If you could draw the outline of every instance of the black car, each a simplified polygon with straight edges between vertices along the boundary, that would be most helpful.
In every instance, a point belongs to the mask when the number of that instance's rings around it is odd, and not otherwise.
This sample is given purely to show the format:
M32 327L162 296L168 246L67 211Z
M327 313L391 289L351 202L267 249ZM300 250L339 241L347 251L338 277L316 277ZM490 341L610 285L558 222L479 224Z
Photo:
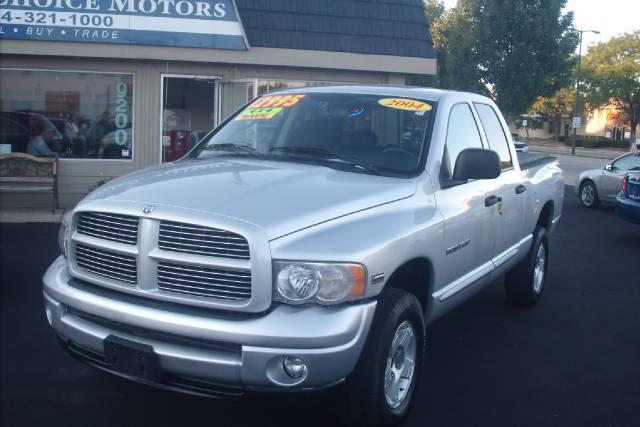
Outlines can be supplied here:
M0 144L6 144L11 146L11 152L27 152L27 146L32 138L42 134L50 150L56 153L63 153L64 143L64 139L62 135L51 121L42 115L34 113L18 112L0 112Z

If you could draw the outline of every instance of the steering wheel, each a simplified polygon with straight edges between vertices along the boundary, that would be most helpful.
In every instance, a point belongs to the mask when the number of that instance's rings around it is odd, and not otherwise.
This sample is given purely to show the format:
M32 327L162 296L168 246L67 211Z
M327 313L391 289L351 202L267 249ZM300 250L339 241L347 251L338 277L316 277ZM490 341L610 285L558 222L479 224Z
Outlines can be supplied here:
M385 153L397 153L402 154L406 156L410 156L413 159L417 159L418 156L413 153L410 151L404 148L396 146L391 146L386 148L385 148L380 152Z

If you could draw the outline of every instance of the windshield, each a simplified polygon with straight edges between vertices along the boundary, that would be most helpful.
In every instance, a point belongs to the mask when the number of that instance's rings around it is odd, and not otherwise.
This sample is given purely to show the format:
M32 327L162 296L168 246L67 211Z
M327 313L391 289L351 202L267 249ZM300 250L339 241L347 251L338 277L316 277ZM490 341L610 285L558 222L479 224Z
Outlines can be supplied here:
M307 93L264 96L254 101L203 142L189 156L200 159L215 156L244 156L259 159L318 163L341 170L382 175L408 175L417 173L421 164L420 160L425 146L425 137L433 110L434 103L419 100L384 96L332 93Z

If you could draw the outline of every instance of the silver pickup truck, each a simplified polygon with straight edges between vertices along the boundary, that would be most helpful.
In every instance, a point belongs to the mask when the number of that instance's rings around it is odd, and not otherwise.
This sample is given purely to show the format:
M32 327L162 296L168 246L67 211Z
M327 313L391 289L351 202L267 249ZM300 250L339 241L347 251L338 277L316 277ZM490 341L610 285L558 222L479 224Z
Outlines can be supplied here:
M415 88L345 86L288 90L257 98L209 134L184 159L123 176L95 190L65 216L58 238L63 252L43 278L46 315L64 347L73 355L101 369L148 384L201 395L234 396L250 391L307 391L342 384L337 402L347 418L364 425L393 424L405 415L415 391L425 352L426 326L504 274L507 300L520 306L536 305L544 289L549 253L549 237L561 217L564 188L561 170L553 158L524 153L518 158L502 115L491 100L474 94Z

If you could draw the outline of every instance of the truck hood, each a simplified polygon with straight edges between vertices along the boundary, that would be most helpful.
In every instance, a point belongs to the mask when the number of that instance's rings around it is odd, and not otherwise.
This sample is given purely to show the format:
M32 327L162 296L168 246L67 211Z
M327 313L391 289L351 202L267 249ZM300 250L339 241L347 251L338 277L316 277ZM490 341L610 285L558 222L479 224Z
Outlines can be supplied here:
M270 240L324 222L359 211L412 196L416 190L416 184L413 180L377 176L336 170L322 166L276 161L225 158L219 159L179 161L139 171L114 180L100 187L85 198L82 203L98 200L131 201L159 206L173 206L218 214L255 224L263 229Z

